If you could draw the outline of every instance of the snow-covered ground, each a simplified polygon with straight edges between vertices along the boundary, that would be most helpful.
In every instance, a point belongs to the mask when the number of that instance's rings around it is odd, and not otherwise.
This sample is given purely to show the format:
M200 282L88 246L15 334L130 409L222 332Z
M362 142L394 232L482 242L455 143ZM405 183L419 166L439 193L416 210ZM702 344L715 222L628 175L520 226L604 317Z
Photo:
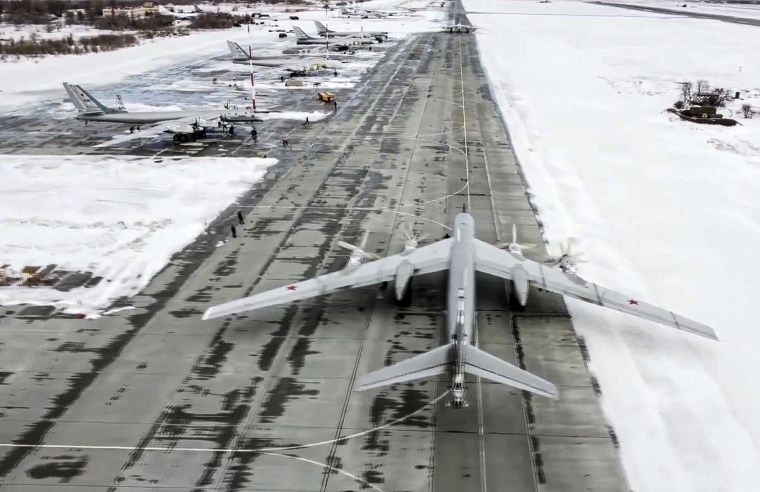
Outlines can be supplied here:
M66 38L70 35L75 39L79 39L85 37L116 33L115 31L96 29L91 26L74 24L69 26L54 26L52 31L48 32L45 25L38 24L26 25L15 25L4 23L0 23L0 39L5 40L12 39L16 41L23 39L30 40L32 35L36 36L40 40L49 40L62 39ZM124 31L124 33L134 33L131 31Z
M727 16L750 19L760 19L760 4L727 4L708 2L698 2L690 1L684 2L656 0L605 0L606 2L648 6L660 8L670 9L677 13L681 12L685 14L692 12L703 14L707 14Z
M577 329L589 346L592 369L600 381L604 408L620 440L622 459L633 490L650 492L739 491L758 490L757 472L760 467L760 397L754 387L760 372L760 333L753 308L760 278L760 118L746 120L736 115L742 125L729 128L690 124L664 111L679 97L679 82L706 79L714 85L743 91L757 100L760 85L759 40L756 28L720 22L654 15L571 1L546 2L463 0L471 21L480 28L476 35L494 94L505 119L545 227L552 254L567 237L578 237L589 263L580 265L580 274L589 280L632 295L713 326L722 340L718 344L578 301L567 300ZM743 102L737 100L727 110L737 112Z
M1 155L0 163L0 264L10 264L11 270L20 271L24 266L56 264L62 270L89 272L104 279L96 286L63 292L50 288L0 287L0 305L28 303L54 305L69 312L95 313L120 296L136 294L164 266L172 255L203 232L207 224L255 182L261 179L274 159L201 158L161 159L118 156L33 156Z

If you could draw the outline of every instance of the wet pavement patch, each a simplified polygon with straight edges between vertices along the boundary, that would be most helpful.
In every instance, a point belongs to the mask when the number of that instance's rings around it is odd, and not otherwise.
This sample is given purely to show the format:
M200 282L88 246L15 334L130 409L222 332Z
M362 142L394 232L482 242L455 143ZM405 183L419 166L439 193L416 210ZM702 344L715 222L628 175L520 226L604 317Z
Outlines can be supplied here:
M48 462L33 466L25 472L31 478L38 480L52 478L59 478L62 483L68 482L73 478L82 474L89 459L86 455L81 457L66 455L60 455L62 456L44 457L40 459Z
M268 397L263 406L260 418L260 423L272 423L279 417L283 415L288 401L298 398L300 396L317 396L320 392L315 389L306 389L306 385L299 383L293 378L284 377L280 379L272 390L269 391Z

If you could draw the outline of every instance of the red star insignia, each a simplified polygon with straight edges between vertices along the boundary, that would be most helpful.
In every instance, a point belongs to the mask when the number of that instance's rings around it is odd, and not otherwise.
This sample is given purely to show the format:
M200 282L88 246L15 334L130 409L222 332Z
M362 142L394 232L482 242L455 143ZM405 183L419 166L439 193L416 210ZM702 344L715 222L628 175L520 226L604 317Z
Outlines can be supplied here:
M629 300L628 301L629 305L639 305L639 301L631 299Z
M296 290L296 286L295 285L291 285L286 288L290 291L294 291Z

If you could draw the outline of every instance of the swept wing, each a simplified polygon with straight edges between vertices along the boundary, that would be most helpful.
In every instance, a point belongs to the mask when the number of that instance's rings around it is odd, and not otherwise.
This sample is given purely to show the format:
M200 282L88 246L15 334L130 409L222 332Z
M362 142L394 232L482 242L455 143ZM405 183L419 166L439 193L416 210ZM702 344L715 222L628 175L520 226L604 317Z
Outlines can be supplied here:
M205 311L203 319L210 319L262 308L275 305L297 301L345 289L358 288L391 280L395 277L397 269L402 262L408 261L413 266L415 275L436 272L448 268L452 239L446 239L418 249L407 255L398 254L358 266L350 270L343 270L267 291L248 297L209 308Z
M712 328L708 326L629 296L587 281L575 275L568 275L558 270L507 252L477 239L475 251L476 257L475 264L478 271L511 280L514 267L520 265L527 274L529 283L538 288L575 298L669 326L697 335L716 340L717 336Z

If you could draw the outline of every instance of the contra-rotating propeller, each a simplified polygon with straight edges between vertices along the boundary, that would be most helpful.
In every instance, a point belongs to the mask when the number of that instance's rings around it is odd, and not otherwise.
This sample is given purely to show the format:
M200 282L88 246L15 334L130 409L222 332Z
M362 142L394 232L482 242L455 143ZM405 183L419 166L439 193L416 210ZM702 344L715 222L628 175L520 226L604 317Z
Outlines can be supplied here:
M573 246L577 244L577 239L574 237L570 237L564 243L560 243L560 248L561 256L557 258L553 258L545 261L545 263L554 266L558 266L565 274L576 274L577 268L577 264L589 262L584 257L582 253L578 254L573 254Z

